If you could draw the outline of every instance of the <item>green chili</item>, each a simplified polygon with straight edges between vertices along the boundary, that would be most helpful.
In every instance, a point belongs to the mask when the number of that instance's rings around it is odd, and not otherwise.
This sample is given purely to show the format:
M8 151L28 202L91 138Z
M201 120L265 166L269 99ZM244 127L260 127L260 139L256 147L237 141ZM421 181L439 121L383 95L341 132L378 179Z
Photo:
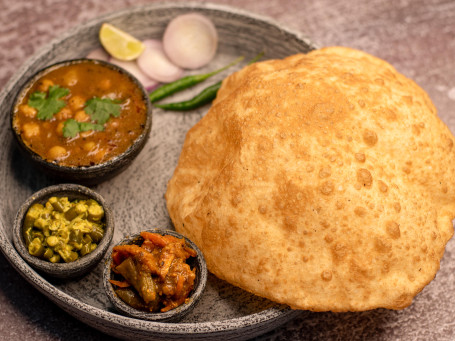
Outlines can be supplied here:
M155 104L155 106L165 110L184 111L195 109L212 101L215 99L217 93L220 87L222 82L220 81L205 89L190 100L179 102L163 104Z
M245 57L241 56L235 60L231 63L221 68L216 70L209 73L196 75L187 76L180 79L171 83L166 84L160 87L149 94L149 98L152 103L169 96L179 91L186 89L195 85L219 73L240 62Z
M252 64L256 62L261 58L263 57L264 53L263 51L261 52L254 57L253 59L248 62L248 65Z
M167 110L181 111L185 111L195 109L208 103L214 100L220 87L221 87L222 81L220 81L206 88L201 92L194 97L189 100L180 102L161 104L154 104L156 107ZM252 59L248 64L249 65L259 60L264 54L264 52L261 52Z

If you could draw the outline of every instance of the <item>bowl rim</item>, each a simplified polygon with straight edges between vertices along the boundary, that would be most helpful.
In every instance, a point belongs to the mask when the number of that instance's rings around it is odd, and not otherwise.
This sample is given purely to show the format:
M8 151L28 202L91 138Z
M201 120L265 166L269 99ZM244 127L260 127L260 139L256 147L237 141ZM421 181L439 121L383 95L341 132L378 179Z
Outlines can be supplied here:
M87 187L76 184L59 184L46 187L34 193L25 200L18 210L14 221L13 230L13 242L16 249L22 258L34 268L51 276L59 278L70 278L77 277L91 270L104 256L112 240L115 227L113 214L105 199L98 193ZM24 219L29 208L36 203L43 203L53 196L67 196L71 197L71 193L75 197L85 197L93 199L99 203L103 208L105 213L105 233L95 250L73 262L67 263L52 263L34 256L30 255L25 245L22 233Z
M9 113L10 129L19 145L22 150L31 157L33 161L55 172L76 175L80 175L99 172L107 168L119 166L128 161L130 157L134 158L142 149L146 142L150 134L153 118L152 111L152 105L148 97L148 93L144 87L135 76L125 69L115 64L103 60L88 58L74 58L60 61L50 64L40 69L32 75L21 85L20 89L15 95ZM91 63L101 65L110 69L126 75L140 90L144 102L146 106L146 120L142 132L124 152L113 157L101 163L92 165L72 166L61 165L55 162L49 161L37 153L26 145L14 127L15 108L20 102L32 86L39 78L48 73L63 66L83 63Z
M112 247L110 252L104 263L102 272L104 289L106 294L110 301L118 311L132 317L148 321L167 322L175 322L182 318L191 311L200 299L205 289L208 277L208 272L206 262L202 252L195 243L185 236L173 230L156 228L151 229L146 229L134 234L125 236L117 243ZM195 286L188 297L190 301L186 302L179 306L166 312L158 312L154 313L140 310L133 308L121 300L115 293L112 285L109 281L112 274L111 265L112 257L112 250L114 246L121 245L129 245L141 240L141 232L147 232L156 233L162 235L170 235L180 239L184 238L186 244L195 251L197 255L194 262L196 270Z

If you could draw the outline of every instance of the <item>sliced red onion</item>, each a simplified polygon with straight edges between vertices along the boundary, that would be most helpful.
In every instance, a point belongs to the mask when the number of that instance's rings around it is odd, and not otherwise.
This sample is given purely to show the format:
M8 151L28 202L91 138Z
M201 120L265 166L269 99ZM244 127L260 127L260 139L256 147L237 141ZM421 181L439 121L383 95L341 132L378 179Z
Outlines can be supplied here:
M87 58L91 59L95 59L104 61L108 61L110 57L106 51L101 47L96 49L95 49L88 53L86 57Z
M167 83L175 81L182 77L183 71L181 68L171 62L167 57L163 49L162 43L157 40L146 40L142 42L145 44L145 49L141 55L137 58L137 64L142 71L148 76L161 82Z
M215 27L212 21L205 16L197 13L188 13L176 17L167 25L163 38L163 47L166 54L173 63L183 68L190 69L197 69L209 63L214 58L218 44L218 35Z
M142 71L138 66L136 62L137 61L123 61L110 57L109 62L123 68L129 72L138 79L138 80L144 87L148 91L155 88L159 83L157 80L151 78L143 72Z
M155 84L147 86L145 88L147 92L151 92L160 86L161 83L157 82Z

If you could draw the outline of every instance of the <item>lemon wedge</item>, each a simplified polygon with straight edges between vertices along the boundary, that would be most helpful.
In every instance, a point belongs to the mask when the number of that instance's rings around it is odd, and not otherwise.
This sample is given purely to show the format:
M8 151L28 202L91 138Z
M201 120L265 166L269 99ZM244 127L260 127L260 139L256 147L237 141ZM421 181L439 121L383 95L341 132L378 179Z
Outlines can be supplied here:
M120 60L127 61L133 60L137 58L145 49L145 45L140 41L131 35L108 23L103 23L100 29L99 34L99 38L102 45L111 56Z

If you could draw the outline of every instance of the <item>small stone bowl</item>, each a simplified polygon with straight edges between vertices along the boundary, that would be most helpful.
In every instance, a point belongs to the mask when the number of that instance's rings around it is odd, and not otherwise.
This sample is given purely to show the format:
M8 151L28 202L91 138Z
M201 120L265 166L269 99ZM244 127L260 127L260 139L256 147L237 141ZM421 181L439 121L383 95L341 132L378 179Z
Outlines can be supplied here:
M189 296L189 302L166 312L158 312L156 313L144 311L133 308L120 299L114 291L113 285L109 282L113 274L111 267L112 258L109 256L104 265L103 274L103 280L105 291L110 301L118 311L134 318L151 321L166 322L175 322L180 320L193 309L201 297L206 285L207 279L207 269L205 260L203 255L199 248L190 240L182 235L172 230L151 229L146 232L157 233L163 235L171 235L180 239L184 238L189 247L196 251L197 257L190 257L187 261L191 268L196 268L196 276L193 290ZM126 237L116 245L125 245L136 244L140 245L144 240L139 233L134 235Z
M29 158L36 167L53 177L57 177L68 182L86 185L94 185L109 179L126 169L137 156L146 144L150 134L152 123L152 107L146 90L136 77L124 69L118 66L105 61L85 58L67 60L53 64L42 69L37 72L29 79L25 83L17 94L10 111L10 127L20 150ZM22 139L20 132L18 132L14 125L15 109L19 104L28 91L41 77L54 70L60 67L80 63L91 63L103 66L126 75L140 90L147 112L146 121L144 125L142 133L136 138L127 150L102 163L84 166L66 166L53 161L47 160L42 156L33 151Z
M66 279L79 277L88 272L98 264L105 254L111 242L114 231L114 216L111 210L101 195L86 187L75 184L60 184L45 188L31 195L22 205L18 211L14 222L13 231L13 243L18 252L27 263L40 272L56 278ZM104 218L105 228L104 235L94 251L70 263L52 263L34 256L30 255L26 246L23 235L23 225L26 213L31 206L36 203L44 204L51 196L63 197L67 197L70 201L78 199L93 199L99 203L104 209Z

